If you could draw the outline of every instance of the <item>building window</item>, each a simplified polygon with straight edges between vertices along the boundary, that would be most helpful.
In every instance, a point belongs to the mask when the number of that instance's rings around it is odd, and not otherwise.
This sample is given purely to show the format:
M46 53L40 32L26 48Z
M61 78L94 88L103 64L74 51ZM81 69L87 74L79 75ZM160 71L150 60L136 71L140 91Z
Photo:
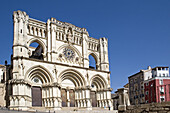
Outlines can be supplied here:
M161 73L160 72L159 77L161 77Z
M163 74L163 77L165 77L165 74Z
M163 85L163 80L161 78L159 81L160 86L161 85Z
M132 83L133 83L133 80L129 81Z
M133 90L138 90L138 84L135 84L135 89Z
M135 78L135 83L137 80L137 78Z
M148 103L148 100L146 100L146 103Z
M160 101L162 102L166 101L165 100L164 96L160 96Z
M146 86L150 85L148 84L150 83L146 83Z
M146 95L148 95L148 91L146 91Z
M158 69L159 70L161 70L160 66Z
M160 94L164 94L164 87L160 87Z
M168 73L166 74L167 76L168 78Z

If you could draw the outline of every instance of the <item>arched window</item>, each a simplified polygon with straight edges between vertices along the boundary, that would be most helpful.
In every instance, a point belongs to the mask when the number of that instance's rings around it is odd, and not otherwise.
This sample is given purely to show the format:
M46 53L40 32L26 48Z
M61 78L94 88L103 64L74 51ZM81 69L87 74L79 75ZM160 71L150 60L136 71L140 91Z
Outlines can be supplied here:
M33 58L43 60L43 47L39 44L36 42L32 42L34 43L31 43L29 47L30 53L29 58Z
M91 55L89 55L89 68L93 69L97 69L96 65L96 61L95 58Z

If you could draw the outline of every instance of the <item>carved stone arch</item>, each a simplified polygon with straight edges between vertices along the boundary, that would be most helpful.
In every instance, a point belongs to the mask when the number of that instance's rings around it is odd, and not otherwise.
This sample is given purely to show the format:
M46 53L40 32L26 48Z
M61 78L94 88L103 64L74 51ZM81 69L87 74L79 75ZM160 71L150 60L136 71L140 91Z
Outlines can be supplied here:
M73 46L67 44L63 44L65 45L60 46L57 51L60 52L62 49L67 47L74 50L80 58L81 56L81 54L77 48Z
M106 81L101 75L97 74L98 75L94 75L90 80L90 85L91 87L92 83L98 83L96 85L98 86L95 86L99 89L102 89L107 88L107 82Z
M81 87L86 86L86 83L84 78L82 74L75 70L71 69L68 69L63 71L59 74L58 81L59 85L63 80L68 79L72 81L74 83L75 83L76 88L77 87Z
M36 38L32 38L27 42L27 46L29 49L30 44L34 42L36 42L42 46L45 53L46 49L46 44L40 39Z
M76 87L81 86L80 82L79 82L73 77L68 74L69 75L65 75L62 79L61 82L67 79L71 80L74 84L75 86Z
M88 59L90 55L94 58L95 62L96 68L98 71L100 69L99 65L100 61L99 56L94 52L90 52L88 55ZM89 65L90 63L90 58L89 60Z
M90 85L92 86L92 84L94 84L98 90L101 86L102 87L97 81L92 81L94 82Z
M39 77L42 81L44 83L53 83L54 79L51 73L45 68L43 66L37 65L38 66L34 66L29 69L28 70L25 75L26 75L25 78L26 79L31 81L33 78L33 77L38 76L39 76Z
M46 53L46 46L44 42L40 39L36 38L32 38L27 42L27 46L29 49L30 44L35 42L39 44L42 48L43 49L42 52L43 50L42 55L42 59L44 60ZM29 52L30 52L30 51L29 50ZM30 57L30 54L29 55Z
M93 56L96 62L97 65L99 62L99 56L94 52L90 52L88 55L88 56L91 55Z

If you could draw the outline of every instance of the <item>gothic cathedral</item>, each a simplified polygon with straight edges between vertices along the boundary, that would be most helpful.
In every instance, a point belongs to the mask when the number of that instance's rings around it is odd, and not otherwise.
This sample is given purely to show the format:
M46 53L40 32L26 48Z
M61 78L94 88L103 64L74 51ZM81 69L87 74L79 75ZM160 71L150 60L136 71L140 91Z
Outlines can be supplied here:
M112 107L111 93L112 89L110 87L110 76L108 54L108 41L105 37L97 39L90 37L86 29L85 28L81 28L69 23L59 21L54 18L48 19L46 23L29 17L25 12L21 11L14 11L13 15L14 31L12 64L12 78L10 82L12 90L10 97L10 108L15 108L24 110L28 110L32 107L36 106L54 109L55 110L59 110L63 107L73 107L84 108L89 110L93 107ZM95 60L95 67L89 66L90 61L89 56L92 56Z

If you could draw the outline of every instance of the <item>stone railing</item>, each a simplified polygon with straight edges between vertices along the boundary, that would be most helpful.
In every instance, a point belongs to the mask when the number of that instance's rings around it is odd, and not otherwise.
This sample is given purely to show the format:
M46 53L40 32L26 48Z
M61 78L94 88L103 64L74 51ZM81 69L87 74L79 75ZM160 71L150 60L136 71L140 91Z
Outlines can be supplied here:
M63 33L63 32L58 30L56 33L56 39L62 41L68 41L68 34ZM82 43L82 36L81 35L77 35L73 34L75 35L71 37L71 42L77 45L81 45Z
M99 51L99 40L95 39L91 37L89 37L88 44L88 49L91 50L95 51Z
M27 34L30 35L37 36L38 37L45 38L46 36L46 23L32 19L29 19L29 22L27 28Z

